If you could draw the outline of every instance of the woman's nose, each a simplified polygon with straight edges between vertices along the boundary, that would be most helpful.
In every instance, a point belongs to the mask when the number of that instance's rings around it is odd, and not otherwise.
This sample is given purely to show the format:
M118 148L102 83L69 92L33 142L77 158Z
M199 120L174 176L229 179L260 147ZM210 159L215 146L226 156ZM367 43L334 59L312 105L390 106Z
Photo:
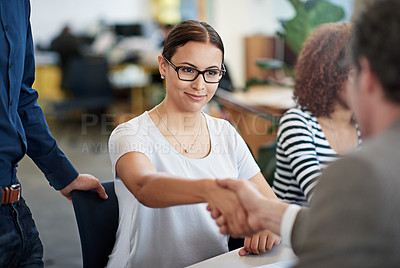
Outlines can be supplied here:
M198 91L200 91L204 89L206 83L204 79L203 74L199 74L197 78L192 82L192 88Z

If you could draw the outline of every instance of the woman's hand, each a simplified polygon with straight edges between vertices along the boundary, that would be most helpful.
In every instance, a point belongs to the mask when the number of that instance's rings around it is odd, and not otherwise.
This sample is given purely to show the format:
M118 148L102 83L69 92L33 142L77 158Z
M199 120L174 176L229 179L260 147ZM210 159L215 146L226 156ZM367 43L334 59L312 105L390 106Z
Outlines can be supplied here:
M281 242L281 237L268 230L264 230L251 237L245 237L244 243L244 247L240 249L238 253L240 256L244 256L248 253L255 254L259 254L264 253L268 250L271 250L273 246L278 246Z
M217 224L220 228L221 233L225 234L229 233L233 237L243 237L243 234L250 234L254 233L248 224L247 219L247 214L240 202L237 195L232 191L222 188L217 185L215 181L208 185L210 186L206 191L205 199L209 203L208 210L211 211L211 216L215 219Z

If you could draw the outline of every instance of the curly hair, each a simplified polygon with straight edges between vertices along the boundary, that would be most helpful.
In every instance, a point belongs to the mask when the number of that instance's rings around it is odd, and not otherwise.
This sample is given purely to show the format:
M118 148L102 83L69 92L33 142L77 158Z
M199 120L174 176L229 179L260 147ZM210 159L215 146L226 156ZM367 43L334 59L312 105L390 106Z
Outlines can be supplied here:
M383 86L386 98L396 103L400 104L400 49L400 37L399 33L400 27L400 18L399 13L400 5L400 1L396 0L382 0L370 2L355 22L354 36L352 42L351 53L352 61L360 71L359 59L363 56L367 58L370 63L372 69L378 77L380 82Z
M338 95L348 77L349 66L344 64L346 59L349 45L353 30L350 23L343 22L341 23L328 23L321 25L315 29L307 39L299 56L295 68L296 81L294 88L294 99L298 105L312 113L315 117L324 116L329 116L334 110L334 105L338 99Z

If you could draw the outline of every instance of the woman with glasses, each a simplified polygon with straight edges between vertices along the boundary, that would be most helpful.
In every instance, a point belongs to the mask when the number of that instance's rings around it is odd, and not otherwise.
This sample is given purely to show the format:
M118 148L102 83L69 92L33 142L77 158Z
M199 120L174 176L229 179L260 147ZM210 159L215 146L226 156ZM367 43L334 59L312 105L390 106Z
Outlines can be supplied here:
M216 186L215 178L248 179L256 184L266 196L277 198L267 184L245 143L236 131L227 121L206 115L201 110L216 92L218 84L225 72L223 64L224 50L222 40L216 31L207 23L194 21L184 21L175 26L166 39L162 54L158 58L160 75L165 80L166 90L166 98L153 109L117 127L110 136L109 148L115 179L115 187L119 203L119 227L115 246L107 267L184 267L228 251L228 238L222 235L206 209L208 203L223 212L233 204L240 204L234 193ZM257 235L245 239L245 248L240 250L240 254L264 252L280 242L280 238L267 230ZM244 210L240 209L235 213L235 217L245 217Z

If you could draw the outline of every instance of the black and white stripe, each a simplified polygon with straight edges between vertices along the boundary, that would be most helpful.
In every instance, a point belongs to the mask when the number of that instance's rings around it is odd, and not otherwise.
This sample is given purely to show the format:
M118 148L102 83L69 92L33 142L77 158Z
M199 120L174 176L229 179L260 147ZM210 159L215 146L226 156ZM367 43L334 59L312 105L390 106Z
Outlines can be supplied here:
M273 190L280 199L301 204L306 206L312 198L313 190L323 169L331 162L336 160L340 156L330 146L318 122L316 117L309 112L297 108L293 108L286 112L284 116L281 118L280 125L278 132L278 141L276 153L276 171L273 186ZM360 133L358 133L360 143Z

